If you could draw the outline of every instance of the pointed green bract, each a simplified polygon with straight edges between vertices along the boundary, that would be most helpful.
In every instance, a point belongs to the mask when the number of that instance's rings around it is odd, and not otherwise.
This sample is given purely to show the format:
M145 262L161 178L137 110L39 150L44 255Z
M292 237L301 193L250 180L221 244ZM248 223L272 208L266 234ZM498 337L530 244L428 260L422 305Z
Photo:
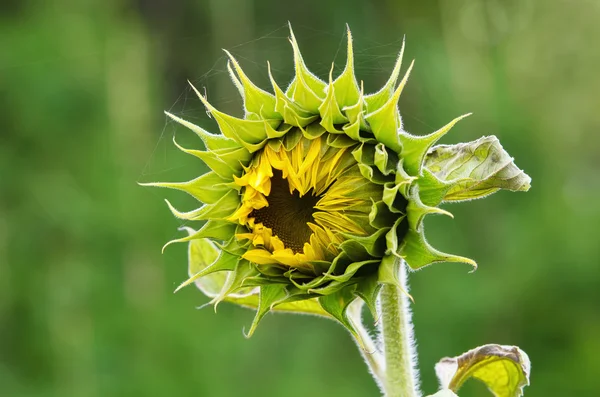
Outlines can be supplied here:
M281 121L276 119L272 120L258 120L240 119L229 115L219 111L212 106L205 97L201 95L193 85L191 86L199 98L210 113L216 120L223 135L234 140L243 146L249 149L252 153L262 147L267 138L266 132L264 126L265 121L274 128L280 125Z
M213 204L206 204L199 208L188 212L181 212L174 208L168 200L165 200L174 216L180 219L196 221L213 219L211 220L218 220L226 218L235 212L240 202L238 191L230 190L217 201Z
M367 307L376 323L379 317L377 306L377 299L381 288L383 284L378 278L378 274L374 274L366 277L358 283L356 289L355 294L363 300L367 306Z
M314 95L322 98L324 95L326 84L312 73L307 68L300 52L298 44L290 24L289 26L290 32L290 41L292 45L294 53L294 59L296 75L296 80L302 80L306 85L307 89L311 90Z
M393 95L398 77L399 77L402 63L405 46L405 39L403 39L403 43L392 72L387 82L378 92L365 96L364 99L367 105L367 109L371 112L381 108L390 98Z
M178 117L170 113L165 111L165 114L170 118L180 124L186 127L197 134L202 140L207 150L215 150L227 148L235 148L240 146L237 142L226 137L222 135L211 134L200 127L196 125Z
M267 313L278 303L284 301L288 296L286 286L281 284L272 284L270 285L265 285L260 288L259 297L259 304L251 327L247 335L249 338L253 334L260 321L264 316Z
M170 244L181 242L187 242L198 239L204 238L208 238L220 241L224 241L229 240L236 230L236 225L228 221L212 220L207 222L197 231L191 235L170 241L164 245L162 251L164 251Z
M412 62L403 79L396 89L394 93L383 106L375 110L368 109L372 112L365 116L366 120L369 124L373 133L377 140L398 153L402 152L402 146L399 139L399 129L403 128L398 108L398 102L401 94L405 86L413 66L415 62Z
M423 167L421 172L421 176L418 178L419 196L423 204L430 206L437 206L443 201L448 191L453 185L452 183L443 181L439 179L427 168Z
M347 32L348 45L347 43L347 61L344 69L340 76L331 84L336 93L335 98L340 109L357 104L359 100L363 101L360 97L360 90L355 78L354 67L354 58L352 40L352 35L350 30L348 27Z
M196 133L202 141L205 150L177 148L202 160L211 171L188 182L155 182L148 185L184 191L202 202L197 208L184 213L167 204L174 215L182 220L206 222L197 230L186 228L188 235L166 243L189 242L189 277L177 289L195 283L215 306L224 300L255 309L256 315L247 334L252 335L263 317L271 310L319 315L340 322L360 341L360 333L347 315L348 306L358 299L363 300L376 320L378 294L383 285L403 286L398 277L403 261L414 271L437 262L464 262L476 268L474 260L437 251L426 241L424 219L431 214L453 215L437 206L448 201L460 201L482 197L500 189L528 190L530 178L516 167L494 136L464 144L432 146L465 115L457 118L432 134L417 136L405 131L398 107L400 97L414 64L410 64L399 84L404 43L390 77L384 87L374 94L365 95L355 76L352 37L348 30L347 62L340 75L334 78L332 67L327 84L308 70L295 37L290 28L290 36L294 57L295 76L285 92L276 82L268 65L272 94L253 84L236 59L228 51L230 76L244 100L245 118L232 117L216 109L193 87L199 98L215 120L222 134L214 134L167 112L169 117ZM319 196L307 222L291 228L307 230L309 238L299 241L294 250L284 244L275 226L265 222L293 223L300 214L269 201L271 191L282 184L291 194ZM256 234L254 228L268 229L270 234ZM334 214L315 209L321 205L327 206ZM312 237L324 244L313 246ZM259 211L264 211L264 219L259 223ZM277 182L274 169L281 173ZM253 199L251 208L244 205Z
M334 133L339 133L334 124L344 124L349 121L340 109L335 93L335 87L332 81L332 76L333 66L329 76L329 84L327 87L327 95L318 108L321 118L320 124L329 132Z
M456 262L465 263L477 268L476 262L468 258L445 253L437 250L430 245L426 240L423 231L417 231L409 229L404 237L399 250L399 254L407 263L412 269L417 270L434 263L447 262Z
M253 113L264 119L280 119L281 115L275 111L275 105L276 101L273 95L261 89L254 84L250 80L243 71L236 59L226 50L224 50L233 64L241 85L244 101L244 107L247 113ZM235 77L232 73L232 78L236 78Z
M189 194L202 203L213 204L219 200L226 193L231 190L227 180L221 177L213 171L211 171L199 177L187 182L180 182L168 183L162 182L146 183L142 183L139 185L146 186L163 187L183 191Z
M294 126L303 127L311 123L319 117L315 114L313 114L288 97L277 84L274 79L271 72L270 64L268 64L268 71L271 83L275 92L276 102L276 110L282 115L285 122L286 123Z
M355 286L349 286L331 294L319 298L319 302L323 308L345 327L355 338L361 344L361 348L364 348L364 344L361 339L359 334L358 334L354 325L347 315L348 306L355 300L356 296L354 292Z
M454 126L460 120L470 115L471 114L466 114L455 119L434 133L424 136L413 136L403 131L399 131L399 137L400 143L403 149L401 155L402 155L404 168L410 175L418 176L420 172L425 156L429 149L434 144Z
M175 146L180 150L196 157L203 161L212 171L220 177L228 181L233 181L233 176L238 176L241 172L241 167L232 168L232 166L221 159L215 152L190 149L185 148L181 146L173 139Z
M224 288L231 287L226 284L228 275L236 269L240 257L219 249L217 245L208 239L194 239L189 244L188 248L189 278L178 287L175 292L188 285L194 283L208 298L217 298L222 292ZM272 310L282 312L309 314L330 318L329 314L321 307L316 298L299 301L284 302L273 307ZM259 302L258 289L251 288L244 291L239 290L224 297L225 301L254 309L258 308ZM196 231L186 228L189 235L193 235Z
M217 296L224 284L226 279L226 274L222 271L230 271L234 269L237 262L238 258L224 251L220 251L216 245L209 239L195 239L189 244L188 251L189 272L190 278L178 286L175 292L195 281L198 288L206 295L210 297ZM189 235L193 235L195 231L188 228L187 230Z

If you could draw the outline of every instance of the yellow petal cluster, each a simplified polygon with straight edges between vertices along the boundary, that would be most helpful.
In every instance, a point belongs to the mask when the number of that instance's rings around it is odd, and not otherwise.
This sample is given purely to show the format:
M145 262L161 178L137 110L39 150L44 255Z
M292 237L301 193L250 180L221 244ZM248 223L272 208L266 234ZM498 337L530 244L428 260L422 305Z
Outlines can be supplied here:
M312 269L311 262L316 261L330 260L339 254L339 245L345 240L341 234L366 235L364 228L348 214L355 208L367 208L367 212L361 215L367 216L370 209L370 197L351 194L359 188L371 183L361 175L356 161L348 148L333 148L327 145L321 136L311 140L303 137L288 151L283 144L268 145L256 155L253 165L244 168L244 174L240 177L234 177L234 182L243 189L241 205L229 219L247 227L250 232L236 234L237 239L250 240L255 248L246 252L242 257L254 263L265 265L278 264L303 269ZM274 170L285 180L290 195L295 193L300 197L311 195L318 199L314 205L313 220L307 224L312 232L303 246L295 249L281 241L285 237L274 234L273 229L256 220L256 211L269 206L269 197L271 193Z

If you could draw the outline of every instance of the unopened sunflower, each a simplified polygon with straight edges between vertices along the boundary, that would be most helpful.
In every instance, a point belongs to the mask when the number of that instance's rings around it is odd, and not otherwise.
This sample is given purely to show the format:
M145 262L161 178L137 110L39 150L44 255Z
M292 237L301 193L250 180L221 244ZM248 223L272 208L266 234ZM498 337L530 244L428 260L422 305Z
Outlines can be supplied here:
M180 149L201 159L212 170L189 182L149 184L186 191L204 204L191 212L180 212L168 204L175 216L185 220L205 222L197 231L187 228L188 236L170 242L189 242L189 278L179 288L194 282L216 303L225 300L256 308L257 313L249 334L269 310L295 311L334 317L355 334L354 326L346 315L347 306L356 299L362 299L375 314L379 288L386 283L400 286L397 275L403 263L416 270L436 262L462 262L477 266L471 259L440 252L429 245L424 236L423 219L428 214L450 214L438 207L441 203L474 199L488 195L500 189L528 190L530 178L516 167L495 137L485 137L469 143L432 146L466 115L457 118L429 135L415 137L404 130L398 107L398 101L412 68L412 63L399 83L403 46L390 78L382 89L367 95L355 78L351 34L348 30L347 62L343 72L334 79L331 72L325 82L307 70L293 32L290 39L294 53L295 77L286 89L281 88L269 72L273 94L254 85L228 51L230 76L244 100L245 118L230 116L214 108L204 96L195 91L219 126L220 134L212 134L189 122L167 113L172 119L194 131L203 140L205 151Z

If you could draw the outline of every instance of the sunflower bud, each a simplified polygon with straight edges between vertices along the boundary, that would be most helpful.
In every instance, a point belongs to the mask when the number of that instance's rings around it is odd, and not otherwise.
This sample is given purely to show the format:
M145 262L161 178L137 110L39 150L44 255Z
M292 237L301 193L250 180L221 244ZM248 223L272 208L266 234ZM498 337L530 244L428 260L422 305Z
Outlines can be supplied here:
M185 220L206 222L197 230L188 229L188 236L169 242L189 242L190 278L179 287L194 283L216 303L224 300L256 308L257 312L249 334L268 311L277 310L316 314L335 318L357 336L346 314L349 303L360 297L373 312L380 287L385 283L400 285L397 277L400 258L415 270L437 262L464 262L476 267L474 260L438 251L429 245L424 236L423 219L430 214L452 215L438 207L443 202L476 199L502 189L526 191L531 179L516 167L495 137L485 137L470 143L434 146L463 116L457 118L428 136L414 136L404 130L398 107L398 101L412 68L412 63L398 84L404 44L390 78L382 89L366 96L354 75L352 36L348 30L347 63L341 75L334 79L331 72L326 83L307 69L292 31L290 39L294 52L295 77L285 92L275 81L269 71L274 95L252 84L233 56L227 52L231 77L244 99L245 116L242 120L216 110L197 90L198 96L219 126L221 134L212 134L167 112L170 118L194 131L202 140L206 150L180 149L201 159L212 171L191 181L182 183L152 183L148 185L180 189L197 198L203 205L189 212L180 212L168 204L174 215Z

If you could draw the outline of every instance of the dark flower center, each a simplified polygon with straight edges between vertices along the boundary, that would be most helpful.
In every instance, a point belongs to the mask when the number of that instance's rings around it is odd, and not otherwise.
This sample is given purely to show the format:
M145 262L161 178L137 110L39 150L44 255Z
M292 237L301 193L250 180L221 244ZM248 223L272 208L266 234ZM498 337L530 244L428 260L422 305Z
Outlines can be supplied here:
M313 196L314 191L311 188L302 198L297 191L290 195L288 182L282 178L282 172L273 168L273 176L271 179L271 191L267 199L269 206L251 212L249 218L255 218L255 223L261 223L273 231L273 235L278 237L282 241L286 248L290 248L295 253L299 253L303 252L303 245L309 241L312 231L308 225L309 222L314 222L313 214L315 211L314 207L320 199L320 196Z

